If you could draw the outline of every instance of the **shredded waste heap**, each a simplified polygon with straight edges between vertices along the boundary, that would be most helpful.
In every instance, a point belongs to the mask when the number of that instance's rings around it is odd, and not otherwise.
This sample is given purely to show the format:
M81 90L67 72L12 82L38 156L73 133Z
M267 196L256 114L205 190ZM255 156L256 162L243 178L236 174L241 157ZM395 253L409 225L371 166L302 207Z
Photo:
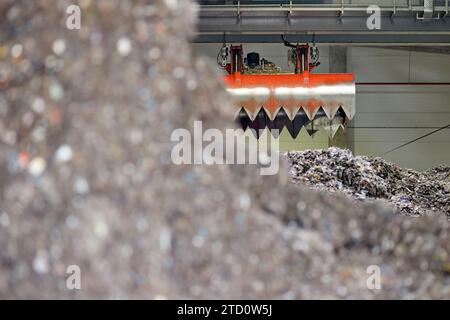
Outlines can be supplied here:
M348 150L332 147L326 150L308 150L300 152L288 152L287 157L290 163L290 173L295 183L303 183L315 189L325 190L331 192L342 192L357 200L372 199L387 199L399 212L409 215L423 215L430 211L441 211L450 216L450 167L442 166L423 172L419 172L409 169L405 169L378 157L374 158L362 156L355 156Z

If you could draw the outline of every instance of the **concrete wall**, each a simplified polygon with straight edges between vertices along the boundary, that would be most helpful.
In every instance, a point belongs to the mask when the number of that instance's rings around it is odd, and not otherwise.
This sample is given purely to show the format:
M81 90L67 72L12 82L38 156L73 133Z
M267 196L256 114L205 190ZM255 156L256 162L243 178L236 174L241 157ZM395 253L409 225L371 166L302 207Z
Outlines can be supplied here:
M450 123L450 86L357 86L356 115L351 125L355 129L349 129L349 136L353 138L354 149L356 154L379 155L388 150ZM348 71L355 72L358 82L450 82L450 55L413 52L397 50L366 48L348 48ZM404 166L422 170L441 164L450 164L450 129L446 129L391 153L383 157ZM390 127L371 129L366 127Z
M450 124L450 86L357 86L356 115L348 130L348 143L356 154L369 155L380 155L384 152L445 125ZM347 70L356 74L357 82L450 82L450 55L424 53L375 48L349 47L347 51ZM450 129L446 129L384 156L383 157L402 166L422 170L441 164L450 165ZM245 52L256 51L263 57L274 62L282 68L287 69L286 47L276 44L246 44L244 48ZM215 61L220 44L194 44L194 54L209 56ZM321 63L316 72L329 72L329 47L320 47L320 59Z

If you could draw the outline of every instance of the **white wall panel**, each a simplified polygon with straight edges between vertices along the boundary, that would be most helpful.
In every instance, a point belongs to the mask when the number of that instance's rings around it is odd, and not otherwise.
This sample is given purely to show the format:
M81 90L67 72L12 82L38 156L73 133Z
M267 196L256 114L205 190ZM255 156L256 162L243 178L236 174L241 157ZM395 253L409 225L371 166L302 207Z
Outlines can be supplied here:
M384 152L450 123L450 86L359 86L357 89L356 116L351 124L356 129L350 129L349 135L353 140L354 151L358 154L375 155L380 155ZM392 50L373 48L355 48L348 49L348 59L349 69L356 73L357 81L364 82L450 82L450 56L438 54L411 52L404 50ZM446 129L384 156L388 160L392 161L406 167L422 170L441 164L450 164L450 129ZM431 128L397 129L394 127L429 127ZM389 129L369 129L363 127L378 127L393 127Z
M450 123L450 86L357 86L356 116L350 124L349 135L349 142L356 154L369 155L380 155L386 151ZM359 47L350 47L347 52L348 70L355 73L358 82L450 82L450 56L440 54L422 53L399 50ZM385 156L387 160L397 163L402 166L422 170L441 164L450 165L450 129L446 129ZM287 69L286 56L286 48L281 44L244 44L244 52L256 51L263 57L274 62L284 69ZM194 44L194 53L208 56L215 60L221 44ZM329 48L320 46L322 64L316 72L329 72L328 60ZM388 129L377 129L373 127L392 127Z

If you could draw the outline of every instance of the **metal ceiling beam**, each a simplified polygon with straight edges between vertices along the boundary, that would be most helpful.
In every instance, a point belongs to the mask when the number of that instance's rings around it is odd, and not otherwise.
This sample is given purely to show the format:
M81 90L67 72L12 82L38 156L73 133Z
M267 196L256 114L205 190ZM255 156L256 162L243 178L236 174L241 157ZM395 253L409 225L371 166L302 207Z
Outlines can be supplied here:
M369 30L366 25L367 21L367 16L344 16L340 18L333 16L310 16L294 17L288 18L283 16L271 15L265 16L243 16L239 19L233 16L200 16L200 20L198 24L198 28L201 33L208 32L260 32L258 33L267 32L333 32L340 31L353 32L357 31L371 33L375 33L379 30ZM421 21L417 21L413 16L400 16L393 18L385 16L381 18L381 32L422 32L445 33L450 34L450 21L443 20Z
M369 5L377 5L381 12L385 14L394 15L403 13L406 14L414 14L417 18L417 14L422 18L445 18L444 15L448 15L449 11L449 0L442 0L440 5L434 4L433 0L424 0L422 5L412 5L411 0L408 1L410 5L398 5L396 0L392 0L391 5L372 3L344 3L344 1L327 4L305 4L287 3L243 4L239 1L235 4L230 4L220 5L216 4L210 5L200 5L200 9L201 13L232 13L236 15L247 13L275 12L289 14L296 13L315 12L341 14L348 12L365 14Z
M313 39L313 34L290 34L286 36L291 42L306 43L314 42L323 44L346 45L350 44L361 45L374 45L407 46L450 46L450 35L422 35L406 34L402 35L396 34L316 34ZM225 39L227 43L282 43L280 34L226 34ZM225 36L221 33L216 34L200 34L195 37L193 43L222 43Z
M367 6L310 6L306 5L288 6L230 6L201 6L198 28L198 35L193 42L222 42L224 33L229 42L280 42L279 34L291 34L292 41L305 42L310 42L312 33L316 35L316 42L320 43L345 44L351 43L372 44L392 43L394 45L450 45L450 22L447 18L448 6L434 7L435 16L431 19L425 20L419 19L425 7L381 7L381 30L369 30L366 23L369 16L366 12Z

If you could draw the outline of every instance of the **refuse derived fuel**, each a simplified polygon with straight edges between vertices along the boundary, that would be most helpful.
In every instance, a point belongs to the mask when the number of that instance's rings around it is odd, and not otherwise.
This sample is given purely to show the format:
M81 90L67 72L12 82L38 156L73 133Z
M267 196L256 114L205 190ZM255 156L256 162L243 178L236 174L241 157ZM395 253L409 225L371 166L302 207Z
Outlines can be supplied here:
M423 172L419 172L409 169L405 169L378 157L374 158L352 155L351 151L333 147L326 150L306 150L302 152L290 152L286 154L290 164L290 173L294 182L305 184L315 189L325 190L329 192L341 192L357 200L374 199L385 199L395 207L401 213L409 215L423 215L430 211L443 211L450 217L450 167L442 166Z

